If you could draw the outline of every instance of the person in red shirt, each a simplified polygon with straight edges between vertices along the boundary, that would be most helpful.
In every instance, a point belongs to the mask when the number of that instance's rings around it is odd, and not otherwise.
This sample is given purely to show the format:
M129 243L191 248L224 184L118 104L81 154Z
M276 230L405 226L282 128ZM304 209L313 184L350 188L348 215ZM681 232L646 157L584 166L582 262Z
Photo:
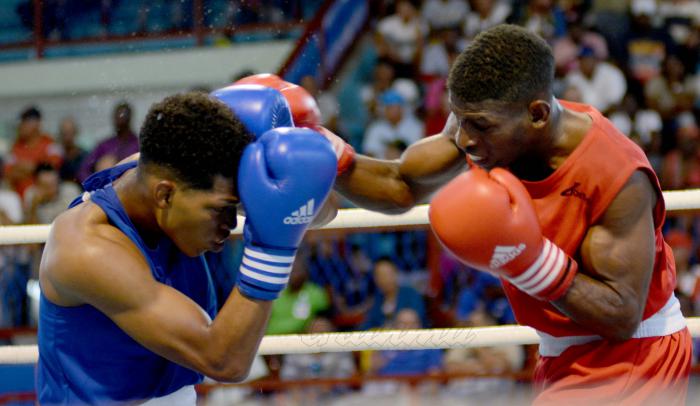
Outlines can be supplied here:
M21 113L16 139L5 166L8 181L16 192L22 195L27 188L33 184L35 168L41 163L47 163L58 169L63 161L60 149L51 137L42 131L41 124L41 112L35 107L30 107Z
M691 358L691 339L673 291L676 283L673 254L660 233L666 211L659 183L643 151L591 106L557 100L552 91L554 64L551 48L540 37L518 26L501 25L482 32L455 61L448 80L451 113L441 133L412 144L398 160L386 161L353 154L329 132L338 156L354 157L353 162L340 168L335 189L361 207L391 213L403 212L431 198L430 224L443 245L465 264L500 277L518 322L535 328L541 337L540 356L535 374L536 404L646 404L685 405Z

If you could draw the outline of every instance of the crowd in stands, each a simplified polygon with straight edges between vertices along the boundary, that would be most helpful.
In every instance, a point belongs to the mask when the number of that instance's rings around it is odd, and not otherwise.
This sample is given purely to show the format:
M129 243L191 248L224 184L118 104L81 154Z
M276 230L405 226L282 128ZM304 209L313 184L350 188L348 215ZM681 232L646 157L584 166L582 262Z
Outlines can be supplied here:
M47 39L61 41L110 36L147 35L191 32L194 28L194 16L200 14L193 11L194 5L201 5L202 26L207 29L217 29L231 33L236 29L251 24L275 24L298 21L312 17L322 2L318 0L308 1L264 0L254 1L202 0L198 3L193 0L41 0L42 18L42 36ZM14 13L0 13L0 28L4 25L17 33L16 37L9 36L1 42L20 42L35 30L35 7L34 0L9 0L4 8L13 9Z
M449 111L445 85L451 62L480 31L501 23L517 23L540 34L553 47L556 64L556 97L594 105L646 152L665 190L700 188L700 2L689 0L626 0L614 1L572 0L402 0L376 3L371 26L371 65L358 68L351 99L324 89L309 75L300 84L319 100L324 125L346 138L358 151L378 158L397 159L408 144L441 131ZM461 327L516 323L497 277L471 270L438 249L430 249L432 237L427 230L311 235L297 258L288 287L274 304L268 334L438 327ZM79 123L66 116L53 138L42 126L39 107L29 107L19 116L17 137L10 153L4 158L0 205L0 224L49 223L80 191L79 183L91 173L110 166L139 149L129 104L125 102L114 107L113 133L90 152L78 147ZM268 358L268 367L283 380L319 377L347 377L357 373L376 375L429 374L439 372L494 374L519 371L527 365L529 353L519 346L454 350L380 351L364 354L310 354ZM676 292L683 304L685 316L700 315L700 222L696 216L668 214L666 225L667 241L675 254L678 282ZM30 321L23 286L36 275L40 246L0 246L0 327L27 325ZM221 298L235 285L235 270L242 251L234 240L220 256L210 255L210 261L219 261L227 271L214 275ZM450 382L450 389L466 394L506 387L510 380L482 378ZM343 385L292 393L301 405L352 389ZM248 7L283 7L297 2L256 1L239 3ZM256 9L234 15L244 20L268 15ZM396 389L379 383L362 389L387 394ZM115 7L123 1L94 1L94 7ZM43 3L71 3L57 0Z

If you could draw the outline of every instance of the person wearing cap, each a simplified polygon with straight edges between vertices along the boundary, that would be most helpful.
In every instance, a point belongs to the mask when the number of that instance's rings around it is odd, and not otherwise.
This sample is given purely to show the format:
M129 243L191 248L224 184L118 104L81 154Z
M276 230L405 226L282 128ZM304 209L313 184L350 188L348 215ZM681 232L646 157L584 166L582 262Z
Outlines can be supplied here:
M41 113L36 107L32 106L23 111L20 115L20 121L17 132L17 137L8 157L5 168L8 181L14 190L21 195L34 182L34 172L37 165L43 161L57 168L61 165L62 159L60 150L50 135L44 132L41 127Z
M376 157L384 157L387 147L387 145L397 140L401 140L407 144L411 144L421 139L424 135L424 125L414 116L405 112L405 100L397 91L390 89L381 94L378 99L380 107L380 117L369 125L363 141L363 153Z

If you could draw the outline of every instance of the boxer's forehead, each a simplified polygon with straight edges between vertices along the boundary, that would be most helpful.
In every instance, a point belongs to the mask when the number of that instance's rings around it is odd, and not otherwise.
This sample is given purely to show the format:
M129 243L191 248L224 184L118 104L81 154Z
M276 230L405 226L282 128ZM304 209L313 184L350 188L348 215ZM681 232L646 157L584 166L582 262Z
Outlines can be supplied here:
M229 178L219 175L215 175L213 179L212 187L211 191L214 196L216 200L229 204L236 204L240 203L240 200L236 193L235 183L233 179Z
M476 102L464 102L452 94L450 94L449 100L450 108L458 117L474 119L492 119L504 116L509 116L517 109L519 105L515 103L489 99L487 100Z

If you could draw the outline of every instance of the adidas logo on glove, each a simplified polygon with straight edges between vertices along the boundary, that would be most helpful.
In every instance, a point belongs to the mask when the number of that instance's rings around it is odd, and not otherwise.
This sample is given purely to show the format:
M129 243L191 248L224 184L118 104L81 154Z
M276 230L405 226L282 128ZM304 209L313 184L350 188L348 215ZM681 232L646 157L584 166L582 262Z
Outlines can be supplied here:
M289 225L294 225L305 224L309 223L313 220L315 203L314 199L310 199L306 204L302 205L299 209L294 211L288 216L284 218L283 223Z
M517 246L495 246L489 265L490 269L497 269L501 267L514 259L522 253L526 247L526 246L523 242Z

